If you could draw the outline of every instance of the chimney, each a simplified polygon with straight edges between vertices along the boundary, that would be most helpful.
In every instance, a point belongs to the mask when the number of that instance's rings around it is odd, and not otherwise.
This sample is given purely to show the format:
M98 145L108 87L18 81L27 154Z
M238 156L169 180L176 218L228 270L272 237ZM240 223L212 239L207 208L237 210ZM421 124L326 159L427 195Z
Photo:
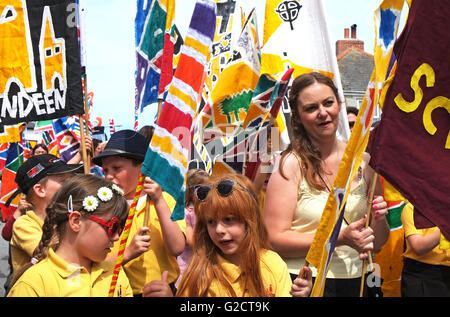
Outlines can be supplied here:
M356 39L357 38L356 35L356 31L357 25L355 24L354 23L351 27L351 37L352 39Z
M364 51L364 42L360 40L357 39L356 28L357 30L357 26L358 25L354 24L349 28L345 28L344 31L344 38L345 39L336 41L336 56L340 55L345 51L350 48L355 48ZM351 33L351 38L350 35L350 31Z

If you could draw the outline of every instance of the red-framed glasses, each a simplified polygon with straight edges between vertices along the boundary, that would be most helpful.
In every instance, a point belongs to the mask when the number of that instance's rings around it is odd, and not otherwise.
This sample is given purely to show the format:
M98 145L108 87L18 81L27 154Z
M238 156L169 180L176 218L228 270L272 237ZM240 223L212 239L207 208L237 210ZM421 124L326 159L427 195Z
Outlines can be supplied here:
M116 217L111 218L109 221L93 216L88 216L89 219L99 224L104 227L108 235L108 237L112 238L117 234L120 236L122 232L122 227L121 227L119 219Z

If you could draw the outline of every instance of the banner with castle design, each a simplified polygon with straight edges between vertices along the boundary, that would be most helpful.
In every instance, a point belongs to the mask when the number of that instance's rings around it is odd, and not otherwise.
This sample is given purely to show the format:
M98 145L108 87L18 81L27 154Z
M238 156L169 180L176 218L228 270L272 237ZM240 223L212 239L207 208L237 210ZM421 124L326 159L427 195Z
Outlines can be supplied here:
M0 125L8 125L21 122L48 120L71 115L84 113L83 94L81 82L82 69L80 63L80 54L77 29L78 15L76 2L72 0L54 0L51 5L43 5L49 1L0 0Z

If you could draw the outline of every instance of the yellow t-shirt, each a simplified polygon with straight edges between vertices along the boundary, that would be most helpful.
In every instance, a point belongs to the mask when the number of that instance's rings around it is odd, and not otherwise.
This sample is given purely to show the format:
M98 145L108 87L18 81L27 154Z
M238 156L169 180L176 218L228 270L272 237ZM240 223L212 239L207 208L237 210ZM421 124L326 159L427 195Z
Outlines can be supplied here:
M42 237L42 228L44 221L37 216L33 211L27 211L24 215L20 216L14 223L11 241L11 257L13 270L16 271L20 269L25 264L29 263L35 250L38 246Z
M270 250L262 250L260 254L261 276L262 274L263 283L268 297L291 297L290 292L292 286L292 282L286 264L277 253ZM218 256L219 264L224 273L224 276L231 286L238 297L248 297L249 293L242 289L241 281L243 273L240 267L229 262L219 255ZM210 297L228 297L230 296L226 290L216 281L212 281L207 296ZM184 293L176 293L179 297L187 296L188 290Z
M402 256L413 259L420 262L429 264L434 265L439 265L450 266L450 249L442 250L437 246L432 250L426 254L422 256L418 256L413 250L410 245L407 239L409 235L410 236L414 234L419 234L423 236L430 234L439 228L435 227L423 229L417 229L414 224L414 218L413 216L414 208L412 204L408 203L404 208L402 212L401 218L403 225L405 234L406 244L406 250Z
M94 263L90 273L83 267L70 264L57 255L52 249L49 249L49 254L47 258L27 269L15 284L9 292L8 297L107 297L109 291L114 265L114 263L108 262ZM116 297L131 297L133 294L127 276L120 270L114 295Z
M165 246L160 225L158 215L152 202L149 213L150 243L150 250L138 257L130 261L124 265L124 269L130 281L134 294L141 294L144 285L153 280L160 280L162 272L167 270L169 273L168 282L171 283L176 281L180 273L176 257L171 255ZM143 196L139 199L127 242L127 247L131 242L133 237L139 229L143 226L144 220L146 196ZM176 202L169 193L163 192L163 196L170 210L173 211ZM187 227L184 219L177 222L184 235ZM117 254L120 242L119 238L110 254Z

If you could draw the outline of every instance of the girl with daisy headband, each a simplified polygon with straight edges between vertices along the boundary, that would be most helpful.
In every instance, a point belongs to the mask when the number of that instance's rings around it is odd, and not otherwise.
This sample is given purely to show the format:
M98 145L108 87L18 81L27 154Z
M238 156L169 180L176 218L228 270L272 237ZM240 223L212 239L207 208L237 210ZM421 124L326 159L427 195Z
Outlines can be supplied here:
M119 240L128 212L128 205L120 187L105 179L92 175L76 175L68 180L55 195L47 210L47 216L44 223L42 240L34 253L31 263L25 267L22 275L15 278L15 282L8 296L47 296L58 297L75 296L79 297L92 296L97 297L108 296L114 264L105 260L115 241ZM120 271L114 296L132 296L132 290L125 274Z

